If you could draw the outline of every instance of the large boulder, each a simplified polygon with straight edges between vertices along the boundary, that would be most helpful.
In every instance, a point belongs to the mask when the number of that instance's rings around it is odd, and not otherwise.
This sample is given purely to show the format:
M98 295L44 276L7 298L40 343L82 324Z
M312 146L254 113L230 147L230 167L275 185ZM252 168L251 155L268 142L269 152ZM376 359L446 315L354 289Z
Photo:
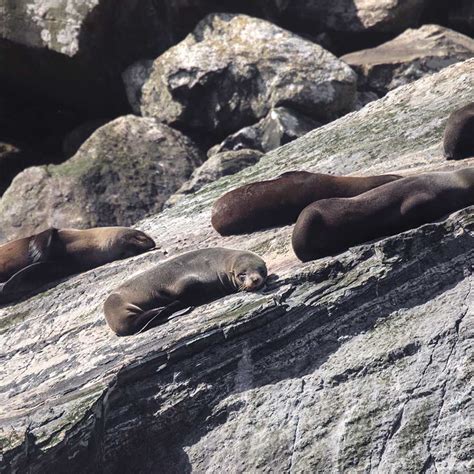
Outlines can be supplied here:
M346 33L351 32L387 32L394 33L403 31L407 27L415 25L424 7L428 3L427 0L291 0L283 11L284 17L303 24L309 24L314 29L321 31L327 30Z
M211 148L208 152L208 156L210 156L227 151L235 151L248 148L264 152L268 152L300 137L321 125L320 123L298 112L285 107L279 107L271 109L267 116L255 124L244 128L231 135L219 144Z
M143 220L138 226L154 237L163 250L113 263L67 280L43 293L0 309L1 386L0 391L0 438L3 443L1 473L20 472L114 473L119 472L472 472L472 395L474 302L472 293L474 254L474 207L466 208L422 227L352 248L341 254L301 265L290 249L291 226L238 236L221 237L210 227L211 204L223 193L242 184L272 177L287 170L300 169L338 174L416 173L428 170L474 166L474 159L448 163L442 156L442 134L449 113L474 99L472 59L390 92L386 97L265 155L257 164L205 187L167 211ZM165 249L170 256L190 248L221 246L253 250L265 257L272 275L266 289L258 293L237 294L199 308L138 336L118 339L106 325L101 306L109 293L126 279L163 261Z
M243 15L216 14L206 17L186 39L156 59L149 78L143 86L141 101L142 114L185 129L192 129L224 136L262 118L274 107L282 105L296 109L314 118L324 121L331 120L351 110L355 100L356 75L347 65L319 46L265 21Z
M417 29L409 29L394 39L374 48L356 52L345 55L341 59L349 64L359 75L359 86L362 90L366 90L382 95L390 90L418 79L425 75L438 71L447 66L474 56L474 40L464 35L444 27L436 25L425 25Z
M142 217L160 211L165 201L190 175L203 159L202 154L192 141L181 133L150 118L141 118L133 116L126 116L117 119L100 128L83 145L75 155L63 164L29 168L17 176L0 201L0 239L9 239L20 235L27 235L47 226L79 228L104 225L130 225Z

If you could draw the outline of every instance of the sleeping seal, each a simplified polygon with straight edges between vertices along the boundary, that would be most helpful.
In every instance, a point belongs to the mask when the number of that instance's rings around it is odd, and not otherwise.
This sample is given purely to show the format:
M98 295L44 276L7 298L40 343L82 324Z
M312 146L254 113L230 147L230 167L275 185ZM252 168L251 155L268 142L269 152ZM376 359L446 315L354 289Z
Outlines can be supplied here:
M262 287L267 277L267 271L265 263L260 257L251 252L222 248L208 248L185 253L159 264L155 267L138 275L117 288L105 301L104 310L106 321L114 332L120 336L128 336L156 326L167 316L183 309L207 303L224 296L240 291L255 291Z
M468 168L451 172L433 172L405 178L382 186L352 198L335 198L318 201L306 207L300 215L294 228L292 236L292 246L297 257L302 261L314 260L343 251L349 247L381 237L398 233L437 219L456 210L474 204L474 168Z

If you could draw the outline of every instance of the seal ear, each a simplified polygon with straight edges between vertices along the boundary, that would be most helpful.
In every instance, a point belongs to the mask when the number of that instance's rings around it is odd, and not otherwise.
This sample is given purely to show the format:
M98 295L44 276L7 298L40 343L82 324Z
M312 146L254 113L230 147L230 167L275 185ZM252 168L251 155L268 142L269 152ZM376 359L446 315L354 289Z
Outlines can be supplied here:
M43 262L47 260L51 252L54 243L58 237L58 229L52 227L36 235L30 240L29 245L29 254L32 263Z

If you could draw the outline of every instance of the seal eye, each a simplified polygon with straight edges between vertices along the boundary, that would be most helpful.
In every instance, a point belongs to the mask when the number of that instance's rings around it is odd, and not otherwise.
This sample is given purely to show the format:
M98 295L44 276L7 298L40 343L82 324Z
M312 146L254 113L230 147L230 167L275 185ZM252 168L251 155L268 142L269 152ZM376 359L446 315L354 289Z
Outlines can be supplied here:
M237 277L240 282L243 283L246 281L246 274L244 273L239 273Z

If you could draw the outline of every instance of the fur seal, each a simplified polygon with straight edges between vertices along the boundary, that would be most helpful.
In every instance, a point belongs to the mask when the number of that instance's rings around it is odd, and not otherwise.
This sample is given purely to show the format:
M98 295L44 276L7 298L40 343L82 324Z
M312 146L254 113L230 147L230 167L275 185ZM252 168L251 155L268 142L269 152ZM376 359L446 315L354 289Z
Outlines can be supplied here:
M82 230L50 228L34 235L8 242L0 246L0 301L6 300L10 297L19 296L49 281L75 273L88 270L112 261L140 254L155 247L155 242L147 235L141 231L124 227L100 227Z
M211 222L215 230L223 236L250 232L270 227L287 225L295 222L299 214L306 206L315 201L333 197L351 197L362 193L373 188L401 178L397 175L388 175L361 177L351 177L337 176L301 171L293 171L284 173L275 179L247 184L224 194L213 205Z
M449 116L444 133L443 140L444 154L447 160L456 160L474 156L474 101L455 111Z
M104 304L104 311L106 320L111 329L119 336L128 336L156 326L162 322L164 318L184 309L207 303L224 296L240 291L255 291L262 287L267 277L266 263L257 255L251 252L222 248L209 248L187 252L164 262L126 282L109 295Z
M297 257L302 261L308 261L341 252L351 246L385 236L392 235L419 226L474 203L474 168L468 168L451 172L433 172L405 178L384 185L352 198L335 198L318 201L307 206L299 216L292 235L292 246Z

